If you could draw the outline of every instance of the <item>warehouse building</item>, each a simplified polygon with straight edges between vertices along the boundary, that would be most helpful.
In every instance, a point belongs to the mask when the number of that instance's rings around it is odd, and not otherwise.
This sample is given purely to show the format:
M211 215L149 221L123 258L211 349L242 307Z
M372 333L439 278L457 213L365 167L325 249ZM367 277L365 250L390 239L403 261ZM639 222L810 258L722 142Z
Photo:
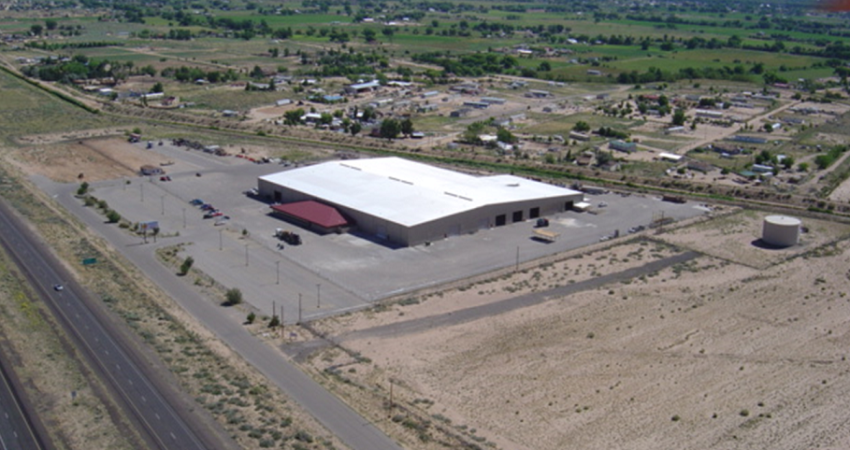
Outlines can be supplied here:
M328 162L259 177L258 184L259 194L275 202L272 209L291 204L300 204L309 206L286 209L286 218L308 228L320 231L336 231L352 228L396 245L413 246L448 237L537 218L571 209L583 199L583 193L510 175L477 177L398 158L392 157ZM334 208L343 220L336 219L330 228L327 209L316 205ZM311 217L311 211L321 211L321 217Z

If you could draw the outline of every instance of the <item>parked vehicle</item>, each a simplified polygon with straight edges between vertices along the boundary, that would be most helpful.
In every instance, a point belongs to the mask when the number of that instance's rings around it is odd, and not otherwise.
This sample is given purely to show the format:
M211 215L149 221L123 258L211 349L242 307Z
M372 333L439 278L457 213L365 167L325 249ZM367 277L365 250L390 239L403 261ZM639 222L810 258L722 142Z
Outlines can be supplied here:
M189 203L195 206L200 206L206 203L201 199L196 198L196 199L191 200Z
M245 191L244 192L245 195L250 196L256 196L259 194L257 189L256 188L252 188Z
M536 222L536 227L540 228L541 227L548 227L549 225L549 220L545 218L538 218Z
M61 284L55 284L53 287L54 290L57 291L62 291L64 290L64 286Z
M286 242L291 245L301 245L302 241L299 235L293 232L287 231L280 228L277 228L275 232L275 237Z
M172 181L170 176L165 175L160 177L160 181Z
M216 217L223 216L223 213L217 210L211 210L206 212L203 216L204 219L207 219Z
M200 209L204 211L208 211L216 209L210 204L206 203L206 204L201 205Z

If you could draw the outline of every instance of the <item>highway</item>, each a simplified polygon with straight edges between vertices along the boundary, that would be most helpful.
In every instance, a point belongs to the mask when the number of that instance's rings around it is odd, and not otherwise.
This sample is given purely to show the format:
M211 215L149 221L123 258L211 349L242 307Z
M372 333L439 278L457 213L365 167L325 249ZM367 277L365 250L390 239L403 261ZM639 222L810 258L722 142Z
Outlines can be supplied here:
M0 351L0 450L48 450L54 448L42 426L35 414L30 408L22 387L18 384L13 372L6 366L9 362L4 354Z
M140 433L146 440L149 447L163 449L199 450L230 447L226 444L212 442L214 433L196 432L178 412L176 406L168 400L177 398L171 388L163 386L161 381L154 379L143 369L147 367L142 356L126 343L114 327L115 323L107 317L104 311L89 307L89 302L94 302L82 288L76 284L60 263L49 251L20 221L5 202L0 201L0 239L22 271L52 310L58 322L66 329L95 368L116 395L116 401L128 411L140 427ZM63 284L63 290L55 290L55 284ZM192 423L197 429L199 424Z

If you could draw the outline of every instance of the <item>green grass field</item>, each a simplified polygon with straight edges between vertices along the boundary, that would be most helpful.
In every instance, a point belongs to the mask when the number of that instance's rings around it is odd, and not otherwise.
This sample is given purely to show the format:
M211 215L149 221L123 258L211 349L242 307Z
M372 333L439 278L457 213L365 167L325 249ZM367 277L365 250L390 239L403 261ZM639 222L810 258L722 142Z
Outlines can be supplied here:
M16 145L14 137L33 134L50 133L120 125L114 118L107 118L87 112L34 87L0 70L0 89L3 106L0 110L0 138L5 144Z

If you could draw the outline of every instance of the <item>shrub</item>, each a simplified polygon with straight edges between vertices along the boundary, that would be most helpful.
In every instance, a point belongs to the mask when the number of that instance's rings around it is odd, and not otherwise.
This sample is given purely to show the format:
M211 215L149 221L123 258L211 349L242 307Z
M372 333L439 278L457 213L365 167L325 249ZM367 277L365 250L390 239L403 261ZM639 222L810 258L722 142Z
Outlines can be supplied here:
M280 326L280 320L279 316L275 315L273 315L268 324L269 328L276 328L274 327Z
M84 195L88 192L89 186L88 182L83 182L80 186L77 191L77 195L81 195L80 196Z
M107 214L107 218L109 223L116 223L120 221L121 219L121 215L117 212L114 210L110 210Z
M256 315L254 312L250 312L247 316L246 321L247 319L247 323L252 324L254 323L256 319Z
M237 305L243 302L243 297L241 291L237 288L230 288L226 293L226 303L231 306Z
M190 256L184 260L180 267L180 275L183 276L187 274L191 268L194 262L194 259Z

